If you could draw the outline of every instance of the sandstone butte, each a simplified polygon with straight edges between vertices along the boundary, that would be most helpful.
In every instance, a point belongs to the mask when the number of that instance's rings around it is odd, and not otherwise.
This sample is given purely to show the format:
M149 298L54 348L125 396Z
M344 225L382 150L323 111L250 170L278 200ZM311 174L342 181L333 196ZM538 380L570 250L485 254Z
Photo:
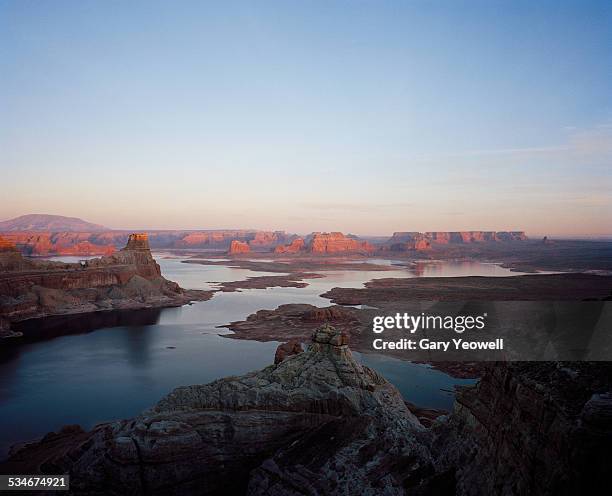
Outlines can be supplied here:
M250 248L249 243L237 240L232 240L230 244L230 247L228 251L229 254L246 254L251 252Z
M347 236L340 232L323 233L321 232L314 232L308 237L306 241L301 238L296 239L286 246L280 246L275 249L275 253L291 253L304 252L316 254L349 253L371 253L375 251L375 247L365 241L360 241Z
M125 248L111 255L76 263L66 263L27 259L18 252L12 243L0 238L0 318L13 321L58 314L84 313L102 310L178 306L193 300L209 299L211 292L185 291L175 283L162 277L160 268L152 256L146 233L130 234Z

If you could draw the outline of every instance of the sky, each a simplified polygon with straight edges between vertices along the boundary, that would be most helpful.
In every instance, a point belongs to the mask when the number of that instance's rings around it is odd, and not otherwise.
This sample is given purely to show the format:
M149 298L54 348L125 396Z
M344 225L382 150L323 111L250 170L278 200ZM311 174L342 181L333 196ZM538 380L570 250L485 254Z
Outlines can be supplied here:
M0 221L32 212L74 216L115 228L160 229L249 228L286 230L299 233L334 230L382 236L395 231L472 230L524 230L533 235L612 235L612 1L296 1L56 1L0 0Z

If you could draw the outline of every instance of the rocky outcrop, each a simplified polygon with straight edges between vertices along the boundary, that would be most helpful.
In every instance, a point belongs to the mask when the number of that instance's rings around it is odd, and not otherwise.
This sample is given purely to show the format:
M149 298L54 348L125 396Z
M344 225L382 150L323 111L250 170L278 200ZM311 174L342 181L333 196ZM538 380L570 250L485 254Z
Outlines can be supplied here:
M598 494L608 483L610 467L609 450L612 437L612 365L608 363L585 362L579 363L544 362L536 363L499 363L489 365L479 384L462 390L456 399L454 411L447 421L434 425L432 445L437 460L436 464L438 472L452 472L456 481L456 494L519 495L549 495Z
M290 237L283 231L276 231L272 232L266 231L259 231L255 233L253 238L248 241L250 248L256 251L259 249L264 250L276 247L280 244L285 242Z
M370 253L376 249L366 241L360 241L350 238L340 232L322 233L316 232L312 234L307 246L309 252L318 254L327 253L361 252Z
M431 249L431 241L426 238L424 234L417 232L395 232L391 238L381 247L381 251L392 251L396 252L413 251L425 251Z
M424 233L425 238L430 240L433 243L445 244L454 243L470 243L485 242L508 241L522 241L528 239L523 231L459 231L457 232L428 232Z
M30 256L73 255L108 255L116 251L115 247L125 245L130 233L125 231L105 231L101 232L83 231L22 231L16 230L4 233L0 230L3 236L15 245L22 254ZM282 244L292 240L293 236L281 231L273 231L227 230L225 231L155 231L149 233L149 242L153 248L166 249L228 249L232 240L237 240L248 244L253 251L269 251Z
M115 252L115 243L118 237L112 237L105 233L75 232L61 232L57 233L47 232L6 232L1 235L15 245L22 254L30 256L85 255L107 255ZM127 233L120 236L124 242L127 237Z
M305 243L302 238L298 238L293 240L290 244L286 245L282 245L276 246L274 252L278 254L295 254L301 251L305 250Z
M250 247L248 243L236 240L232 240L228 252L230 254L236 255L237 254L246 254L250 252Z
M281 254L293 254L301 252L316 254L360 253L371 253L376 250L372 245L365 241L361 241L345 235L339 232L324 233L318 232L314 232L305 240L299 238L292 241L289 245L276 247L275 252Z
M382 250L387 251L421 251L430 249L432 244L462 244L510 241L523 241L527 239L525 233L521 231L458 231L456 232L395 232L391 238L382 246Z
M405 403L397 389L376 372L356 361L348 347L348 336L326 324L316 329L306 352L296 343L279 346L274 365L237 377L229 377L203 385L179 387L137 418L97 425L90 433L71 425L38 441L13 447L8 460L0 464L1 473L70 473L72 491L77 494L152 494L211 495L234 494L283 496L364 494L369 495L445 495L474 496L603 494L609 475L609 447L612 440L612 364L592 362L490 363L478 385L461 388L451 414Z
M217 249L229 249L231 242L235 240L247 243L253 251L266 251L273 250L275 246L288 242L293 237L282 231L229 230L223 230L221 231L204 231L184 232L176 231L166 232L163 239L155 240L155 246L162 248L194 248Z
M52 436L13 452L9 460L0 467L6 473L39 473L43 470L71 474L71 489L77 493L118 494L248 494L252 495L335 494L383 494L403 494L404 488L417 485L432 467L428 449L417 439L424 429L406 407L399 392L380 375L355 361L346 343L346 337L327 326L315 332L307 351L288 357L279 363L239 377L230 377L207 384L177 388L148 411L133 419L104 424L85 434L77 429Z
M113 309L159 307L181 305L193 299L209 299L211 292L184 291L177 284L162 277L160 267L155 261L150 251L146 234L131 234L125 248L111 255L74 264L24 259L18 252L7 250L0 254L0 317L13 321L58 314L79 313Z
M289 357L304 352L302 345L299 341L289 341L278 346L275 355L274 360L274 364L278 364L280 363Z

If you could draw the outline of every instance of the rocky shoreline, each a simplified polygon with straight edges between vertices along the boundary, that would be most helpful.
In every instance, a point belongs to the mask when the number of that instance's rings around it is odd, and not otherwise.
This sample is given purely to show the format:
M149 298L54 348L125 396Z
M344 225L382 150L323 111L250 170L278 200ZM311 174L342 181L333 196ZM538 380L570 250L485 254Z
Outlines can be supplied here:
M150 251L146 234L131 234L125 248L115 254L74 264L24 259L10 243L4 243L0 252L0 336L5 338L21 336L10 329L12 323L38 318L59 315L80 314L114 310L158 308L176 306L199 300L206 300L212 297L214 291L185 290L175 283L164 278Z

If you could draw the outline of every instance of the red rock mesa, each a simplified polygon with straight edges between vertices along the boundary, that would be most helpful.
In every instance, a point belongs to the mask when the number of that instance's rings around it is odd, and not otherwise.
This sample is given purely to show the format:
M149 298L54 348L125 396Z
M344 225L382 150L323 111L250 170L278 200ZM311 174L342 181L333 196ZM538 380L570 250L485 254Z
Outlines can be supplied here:
M459 231L457 232L397 232L383 245L382 249L390 251L406 251L413 250L420 251L430 249L433 244L463 244L514 241L523 241L528 238L523 231Z
M248 243L237 240L232 240L228 252L230 254L243 254L250 253L250 247Z
M299 237L290 244L286 246L280 246L275 249L275 253L296 253L302 251L317 254L342 253L354 253L363 252L370 253L375 251L375 247L364 241L360 241L347 236L340 232L323 233L319 232L314 232L305 241Z

